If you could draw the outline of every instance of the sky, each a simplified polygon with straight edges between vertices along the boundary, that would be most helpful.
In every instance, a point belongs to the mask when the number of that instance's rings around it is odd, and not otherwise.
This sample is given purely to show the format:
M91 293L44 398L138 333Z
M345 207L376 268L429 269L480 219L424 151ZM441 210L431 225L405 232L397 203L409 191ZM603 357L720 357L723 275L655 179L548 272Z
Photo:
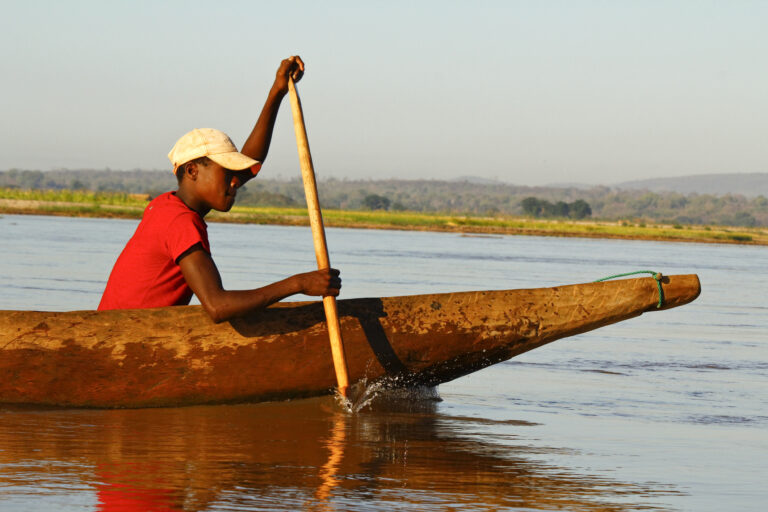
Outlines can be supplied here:
M639 1L354 1L69 1L0 0L3 12L0 22L0 169L170 169L167 153L180 136L197 126L223 129L240 147L256 121L281 59L297 53L306 61L306 75L299 85L316 174L321 179L450 179L475 176L528 186L558 183L609 184L638 179L713 173L768 172L768 38L766 1L649 0ZM263 176L289 178L301 175L287 97L280 112Z

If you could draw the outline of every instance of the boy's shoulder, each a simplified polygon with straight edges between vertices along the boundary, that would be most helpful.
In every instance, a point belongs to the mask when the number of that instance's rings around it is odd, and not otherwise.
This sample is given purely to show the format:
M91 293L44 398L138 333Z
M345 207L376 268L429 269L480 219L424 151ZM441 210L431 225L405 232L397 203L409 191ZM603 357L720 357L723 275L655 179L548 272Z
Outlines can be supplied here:
M143 219L148 217L171 219L181 216L200 223L205 226L206 224L200 215L189 207L177 196L175 192L171 191L159 195L150 201L145 209Z
M184 210L185 209L189 210L183 202L179 199L174 191L170 191L161 194L152 199L149 203L146 208L147 211L160 208L173 210L174 209Z
M136 238L147 243L155 243L152 241L165 240L178 237L180 233L198 233L207 247L207 225L203 219L198 213L191 209L173 192L166 192L153 199L146 207L136 233Z

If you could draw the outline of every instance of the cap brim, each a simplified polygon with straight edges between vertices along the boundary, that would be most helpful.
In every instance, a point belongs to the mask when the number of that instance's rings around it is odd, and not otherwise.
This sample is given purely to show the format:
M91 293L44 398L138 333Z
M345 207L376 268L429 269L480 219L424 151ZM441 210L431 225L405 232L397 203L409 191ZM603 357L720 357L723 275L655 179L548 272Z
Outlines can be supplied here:
M259 165L259 162L238 152L231 152L229 153L221 153L213 155L208 155L208 158L226 169L239 171L240 170L248 169L257 165Z

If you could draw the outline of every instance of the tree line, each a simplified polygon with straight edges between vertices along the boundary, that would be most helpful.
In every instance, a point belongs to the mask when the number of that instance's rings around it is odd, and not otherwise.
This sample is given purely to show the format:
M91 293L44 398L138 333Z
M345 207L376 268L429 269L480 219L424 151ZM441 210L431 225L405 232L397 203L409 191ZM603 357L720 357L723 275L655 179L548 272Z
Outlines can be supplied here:
M538 217L587 218L682 224L750 226L768 226L768 199L762 196L747 198L740 195L682 194L671 192L654 192L605 187L581 188L530 187L501 183L476 183L468 181L421 180L357 180L321 179L317 182L322 207L347 210L381 209L483 216L508 215ZM0 172L0 187L35 189L82 189L155 195L176 188L176 178L168 171L61 170L57 171L12 170ZM238 204L258 206L288 206L301 207L305 205L301 179L283 180L258 177L238 192Z
M524 213L534 217L559 217L577 219L582 219L591 216L592 212L591 208L587 202L582 199L579 199L571 203L563 201L552 202L534 197L528 197L522 200L521 205Z

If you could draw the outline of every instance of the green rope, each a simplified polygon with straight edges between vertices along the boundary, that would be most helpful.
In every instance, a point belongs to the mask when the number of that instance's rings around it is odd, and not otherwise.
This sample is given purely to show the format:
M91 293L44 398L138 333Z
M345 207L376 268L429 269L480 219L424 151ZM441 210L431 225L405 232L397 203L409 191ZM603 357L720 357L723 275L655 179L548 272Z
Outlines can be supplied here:
M621 277L640 274L651 274L656 281L659 295L659 300L657 305L657 309L661 308L664 300L664 296L661 282L663 277L661 273L658 273L654 271L646 270L641 270L643 271L638 271L619 274L599 279L593 282L600 282Z

